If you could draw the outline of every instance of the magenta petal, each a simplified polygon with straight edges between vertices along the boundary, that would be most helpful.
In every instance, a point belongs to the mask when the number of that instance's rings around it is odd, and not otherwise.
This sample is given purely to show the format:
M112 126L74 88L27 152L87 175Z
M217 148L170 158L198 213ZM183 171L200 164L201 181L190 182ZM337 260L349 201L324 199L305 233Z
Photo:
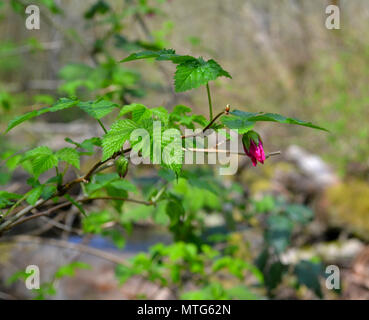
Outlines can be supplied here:
M265 159L265 154L263 149L263 145L261 140L260 139L257 146L255 142L255 141L251 139L250 140L250 145L248 149L243 145L246 155L249 156L252 162L253 166L256 166L258 161L263 164Z
M251 157L252 163L255 168L257 165L257 159L253 157Z

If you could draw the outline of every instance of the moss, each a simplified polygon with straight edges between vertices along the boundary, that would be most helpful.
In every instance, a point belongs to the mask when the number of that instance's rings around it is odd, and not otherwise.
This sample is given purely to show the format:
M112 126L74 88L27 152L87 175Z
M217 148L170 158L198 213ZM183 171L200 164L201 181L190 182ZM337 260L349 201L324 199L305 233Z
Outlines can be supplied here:
M251 254L249 242L245 240L242 233L238 232L233 232L230 236L228 240L228 245L237 247L237 250L234 255L237 258L243 259L246 261L250 261L252 258L252 254Z
M0 260L1 264L5 264L10 260L13 247L15 246L15 244L7 243L0 243Z
M242 173L242 182L249 186L250 190L251 190L252 194L265 193L263 192L272 190L273 179L277 172L290 172L294 170L294 166L288 163L282 161L274 162L266 160L265 165L257 165L259 167L246 170Z
M350 231L355 233L364 239L369 240L369 186L366 182L359 180L352 180L329 188L326 192L326 197L329 207L329 215L332 222L346 228Z

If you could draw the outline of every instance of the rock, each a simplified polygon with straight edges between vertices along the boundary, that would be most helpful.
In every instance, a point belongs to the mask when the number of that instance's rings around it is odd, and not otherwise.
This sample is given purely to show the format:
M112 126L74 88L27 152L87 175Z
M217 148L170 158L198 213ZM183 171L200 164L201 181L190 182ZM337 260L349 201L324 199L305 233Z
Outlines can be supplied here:
M302 259L308 260L318 255L323 261L327 263L331 263L343 265L347 265L351 263L351 262L364 247L364 244L360 241L356 239L350 239L341 242L337 241L328 243L320 243L315 245L308 248L293 248L288 250L281 255L281 261L286 264L295 264Z
M339 180L337 176L333 172L331 169L319 156L310 154L298 146L292 144L286 151L285 155L287 160L294 162L304 175L310 178L315 185L319 188L324 188L337 183Z
M369 246L366 246L357 256L354 261L350 269L343 272L343 280L342 286L343 290L342 297L344 299L352 299L369 300Z

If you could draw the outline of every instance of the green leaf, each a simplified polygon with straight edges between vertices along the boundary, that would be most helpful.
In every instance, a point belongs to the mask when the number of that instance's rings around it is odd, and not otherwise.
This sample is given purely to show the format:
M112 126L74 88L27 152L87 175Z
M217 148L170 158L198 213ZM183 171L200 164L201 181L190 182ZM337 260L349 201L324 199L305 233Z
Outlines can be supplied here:
M117 189L122 190L133 192L137 192L137 190L136 186L131 183L131 182L127 180L119 179L119 180L111 182L109 185Z
M243 285L239 285L234 287L233 287L225 290L227 294L231 299L246 300L259 300L262 298L261 297L251 291L250 290L249 288Z
M123 120L119 120L114 123L108 133L104 135L102 142L103 152L103 161L106 160L121 149L126 141L129 140L132 131L138 128L137 124L130 120L127 119Z
M193 110L189 107L184 105L176 105L173 109L172 114L171 112L171 116L177 115L180 116L185 115L185 114L190 112Z
M271 264L264 273L265 278L265 284L269 290L272 290L278 286L281 282L283 278L283 276L288 270L287 266L278 261L276 261Z
M131 54L131 55L120 61L121 62L125 62L143 59L155 58L157 60L169 60L177 64L177 63L181 63L187 61L195 60L197 59L193 57L188 55L177 55L173 49L164 49L159 51L155 51L149 50Z
M116 267L115 272L116 277L118 278L119 282L120 285L124 284L127 280L135 274L134 270L131 268L127 266L120 264L119 263Z
M110 7L108 3L103 0L99 0L96 2L85 12L84 17L87 19L92 19L96 14L100 14L102 15L106 13L110 10Z
M124 62L142 59L154 58L159 61L168 60L178 65L176 71L174 78L175 80L175 92L181 92L195 88L205 84L210 81L222 76L231 78L230 74L221 67L217 62L212 59L206 61L200 57L198 59L188 55L177 55L173 49L166 49L158 51L144 51L132 54L120 62Z
M96 119L100 119L104 117L110 113L119 106L115 103L106 100L100 99L100 100L84 102L80 102L76 105L91 116Z
M228 72L221 68L219 64L213 60L204 61L202 58L195 60L187 61L177 66L175 76L175 92L181 92L196 88L206 84L210 81L215 79L221 76L225 76L231 78Z
M178 175L182 169L183 159L182 140L180 135L176 136L171 134L170 129L165 131L164 132L161 142L161 154L162 158L161 165L162 167L166 167L174 171ZM154 139L159 139L159 137L154 137ZM176 130L175 128L171 130Z
M79 152L80 155L84 154L88 154L90 155L92 154L94 150L94 146L102 147L101 146L101 139L98 137L93 137L85 140L81 143L76 142L71 139L67 137L67 138L63 139L67 142L74 145L79 148L87 150L87 153L83 152Z
M64 197L74 205L85 217L86 215L86 213L82 205L74 199L68 194L64 194L66 195Z
M156 120L156 118L161 121L166 125L168 124L169 120L169 114L167 109L161 106L159 107L158 107L150 109L151 110L155 120Z
M297 277L299 284L302 284L314 291L314 292L319 298L323 298L323 296L320 285L319 278L323 273L322 267L321 263L316 263L309 261L305 260L301 260L295 267L294 271Z
M249 121L247 117L240 116L237 114L233 115L229 115L221 117L221 122L226 126L231 129L238 130L239 133L242 134L246 133L251 130L254 126L255 122L251 121ZM246 113L249 115L255 115L258 113Z
M38 178L40 174L41 174L52 168L57 166L58 164L58 160L57 156L54 155L51 149L50 149L46 146L41 146L27 152L23 161L25 161L29 160L35 178Z
M189 291L184 293L181 295L181 299L190 300L218 300L229 299L230 297L226 295L226 293L221 283L215 282L211 282L211 283L198 290Z
M64 161L72 165L78 169L80 169L80 161L79 154L75 149L66 147L67 148L60 149L60 150L56 152L56 156L57 156L59 160Z
M10 200L13 200L19 199L23 196L15 193L10 193L6 191L0 191L0 209L12 204L14 203Z
M109 236L112 240L117 248L122 249L123 249L126 243L126 240L122 233L120 232L116 229L112 229L108 230L105 230L103 233L104 236Z
M59 267L54 276L56 279L60 279L66 276L72 277L75 276L76 270L79 269L91 269L91 267L88 263L76 261L69 264Z
M23 280L24 281L28 278L30 274L26 273L25 270L20 270L14 273L6 280L6 284L8 285L12 285L14 283L19 280Z
M10 121L6 130L5 133L9 132L12 129L25 121L29 120L33 118L41 115L48 112L54 112L62 110L67 108L74 107L78 102L78 100L66 98L60 98L54 105L50 107L46 107L41 109L32 111L23 115L17 117Z
M134 103L133 104L127 105L122 108L119 115L122 116L130 112L132 112L132 119L134 122L138 122L144 119L149 119L152 115L152 111L142 104Z
M116 196L124 197L127 195L123 191L137 192L137 187L127 180L121 179L117 173L110 173L108 174L96 174L94 177L92 182L86 185L86 190L89 195L93 194L97 191L104 188L114 188L117 192L113 195Z
M39 111L35 110L33 111L32 111L23 115L21 115L13 119L9 122L7 130L4 132L6 133L10 131L13 128L22 123L39 115Z
M27 193L27 196L26 201L31 205L35 205L35 204L39 199L43 191L44 187L45 186L41 185L40 186L31 190Z
M290 243L290 239L293 227L293 224L291 220L284 216L278 215L273 215L268 217L267 222L268 228L266 232L266 238L269 244L275 248L278 253L282 253L287 247Z
M63 10L56 4L54 0L41 0L41 3L49 9L51 13L56 14L62 14L63 12Z
M9 170L12 171L17 167L20 162L22 158L22 155L13 155L13 156L9 158L6 162L6 165Z
M185 213L182 203L178 200L177 199L173 199L169 201L166 206L166 213L170 219L170 225L172 226L176 226L180 221L181 217L183 217Z
M106 210L103 211L90 213L87 217L85 217L82 221L82 223L83 231L87 233L101 233L103 230L103 225L108 222L113 221L113 218L110 212Z
M273 113L254 113L237 110L235 110L231 112L229 116L223 116L221 120L223 124L232 129L250 130L254 122L261 121L269 121L281 123L286 124L294 124L321 130L329 132L324 128L315 125L310 122L303 121L298 119L285 117L279 114ZM244 133L243 131L239 133Z
M285 211L291 220L292 220L299 223L305 224L309 222L313 218L314 214L314 212L309 208L305 206L296 204L291 204L286 206Z

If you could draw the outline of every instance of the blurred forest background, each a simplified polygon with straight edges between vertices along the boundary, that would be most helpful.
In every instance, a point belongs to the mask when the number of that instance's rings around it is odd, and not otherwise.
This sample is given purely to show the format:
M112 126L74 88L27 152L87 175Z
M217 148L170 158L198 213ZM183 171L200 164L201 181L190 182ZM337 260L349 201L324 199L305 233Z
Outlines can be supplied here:
M146 49L174 48L179 53L216 59L232 76L232 80L223 77L211 84L215 114L229 104L234 108L252 112L275 112L313 122L330 130L327 134L300 127L264 123L258 127L267 152L281 150L281 155L268 159L264 165L253 168L248 158L240 156L240 167L236 176L221 178L231 191L237 193L242 205L222 201L220 197L208 194L200 201L191 193L191 187L179 182L178 193L184 188L189 202L205 202L192 209L197 215L205 214L204 223L214 236L213 248L228 248L231 253L227 267L240 261L253 262L260 272L251 272L255 278L261 271L264 285L255 288L242 276L230 281L227 274L217 280L220 285L195 285L192 277L177 286L152 284L135 276L120 287L118 283L120 273L115 264L159 244L173 245L172 235L162 226L154 223L149 213L129 206L128 217L133 232L117 240L118 246L102 236L82 236L78 212L67 210L50 225L50 218L34 220L15 229L4 239L0 239L0 298L8 299L33 297L16 275L29 264L40 265L42 281L49 281L60 266L74 259L92 265L84 271L85 264L69 266L63 275L75 274L74 278L59 277L55 292L44 291L45 298L74 299L123 299L231 298L332 299L369 299L369 85L369 2L365 0L276 0L147 1L139 0L64 0L44 1L0 0L0 130L5 131L8 121L22 113L52 104L60 97L76 96L83 101L105 97L122 105L137 101L149 106L163 106L171 111L175 105L186 104L199 114L207 115L206 88L200 88L184 93L174 93L172 77L174 67L165 63L149 61L122 64L116 63L133 52ZM65 136L80 141L102 133L100 127L82 112L74 109L44 115L0 137L0 189L18 193L27 192L27 172L16 168L16 153L44 144L53 149L65 147ZM24 9L26 4L39 4L41 11L41 30L26 30ZM339 265L341 273L341 289L335 291L325 288L324 271L326 265ZM340 5L341 30L329 30L325 28L326 8L330 4ZM273 228L288 232L287 238L278 238L277 255L268 264L262 263L267 245L276 247L269 235ZM292 212L288 221L274 221L278 226L272 226L270 217L279 212L281 207ZM129 172L136 179L146 176L149 184L152 171L138 167ZM81 171L87 170L94 161L87 160L81 164ZM247 219L246 228L238 229L237 224ZM309 219L294 219L294 213Z

